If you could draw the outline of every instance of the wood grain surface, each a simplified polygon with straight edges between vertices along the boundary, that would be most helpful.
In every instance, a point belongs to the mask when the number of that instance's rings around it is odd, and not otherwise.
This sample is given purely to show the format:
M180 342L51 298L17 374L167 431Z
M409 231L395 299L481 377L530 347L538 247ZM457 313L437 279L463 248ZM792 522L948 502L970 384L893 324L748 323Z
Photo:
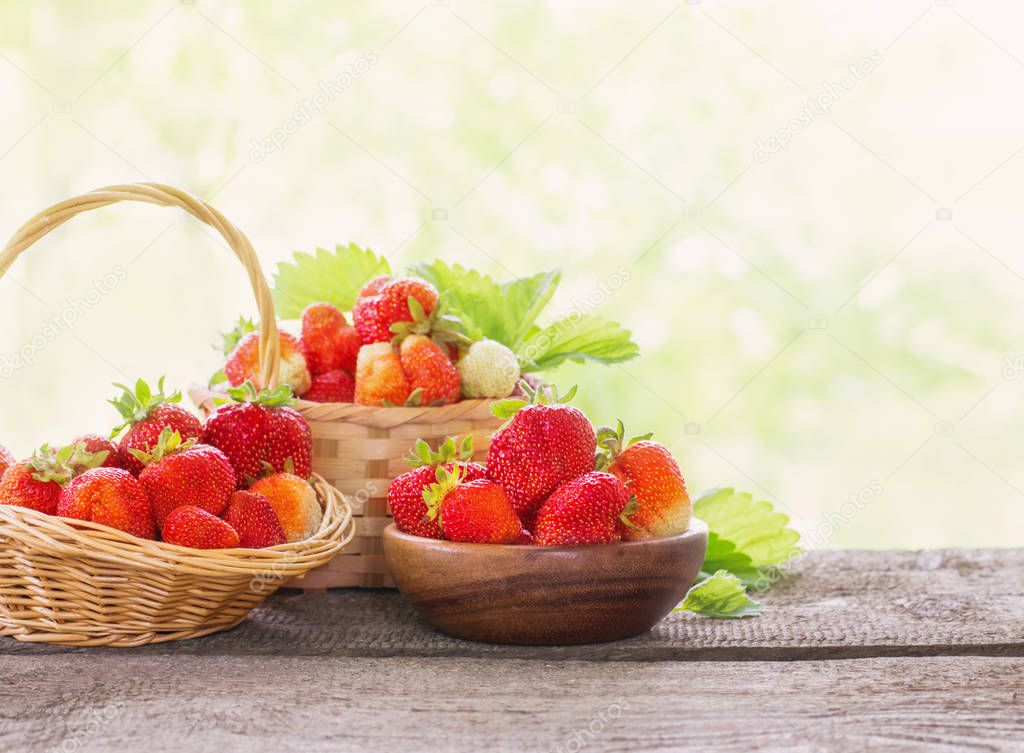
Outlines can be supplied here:
M606 645L540 648L496 646L455 640L433 632L391 591L338 591L321 594L279 593L236 631L191 641L132 649L77 649L0 641L0 751L304 751L613 751L1024 751L1024 550L907 552L824 552L810 555L789 578L761 597L767 608L760 618L718 621L675 613L643 637Z

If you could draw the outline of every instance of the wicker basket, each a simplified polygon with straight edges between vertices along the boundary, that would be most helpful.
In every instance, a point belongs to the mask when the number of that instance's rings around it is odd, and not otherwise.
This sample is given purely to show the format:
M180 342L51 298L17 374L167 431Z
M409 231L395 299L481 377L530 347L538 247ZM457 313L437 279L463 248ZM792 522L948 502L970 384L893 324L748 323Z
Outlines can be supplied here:
M320 477L313 483L325 514L318 533L304 541L265 549L196 550L138 538L103 525L51 516L16 506L0 505L0 633L25 641L78 645L132 646L200 636L235 626L256 606L283 583L329 561L353 536L354 524L347 500ZM138 201L182 209L219 231L246 268L261 314L261 373L267 384L275 383L278 364L278 339L270 293L254 251L247 238L211 206L181 191L155 184L110 186L57 204L23 225L0 254L0 277L24 250L77 214L121 201Z
M355 538L330 563L287 585L307 589L339 587L395 587L384 563L382 533L391 520L387 510L387 489L394 478L410 468L402 459L409 455L416 440L421 437L435 449L449 436L474 436L474 459L481 460L486 456L492 434L504 422L490 413L491 400L468 400L447 406L415 408L378 408L345 403L317 403L300 401L294 406L310 423L314 439L313 470L345 494L350 501L355 519ZM220 393L194 387L190 392L192 399L206 411L214 409L213 399Z

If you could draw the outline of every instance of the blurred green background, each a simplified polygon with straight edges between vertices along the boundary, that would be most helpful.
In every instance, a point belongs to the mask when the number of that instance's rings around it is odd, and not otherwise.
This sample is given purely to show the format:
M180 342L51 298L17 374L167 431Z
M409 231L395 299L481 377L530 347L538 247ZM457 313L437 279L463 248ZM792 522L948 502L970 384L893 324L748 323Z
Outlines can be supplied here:
M556 381L582 385L580 404L599 423L618 418L671 444L695 492L718 484L743 487L787 510L811 547L1019 546L1024 525L1021 419L1024 376L1024 215L1018 210L1024 113L1024 10L1009 3L921 3L527 2L489 6L466 2L335 3L111 2L100 10L79 3L9 0L0 5L0 227L5 236L46 205L104 184L152 180L183 187L211 201L250 236L269 271L296 250L354 241L389 256L394 267L441 255L504 279L559 266L565 275L551 315L582 306L631 327L643 356L620 367L564 367ZM213 232L168 210L124 205L77 219L31 249L0 283L0 441L18 452L114 424L110 382L165 373L182 388L217 369L216 334L254 306L241 268Z

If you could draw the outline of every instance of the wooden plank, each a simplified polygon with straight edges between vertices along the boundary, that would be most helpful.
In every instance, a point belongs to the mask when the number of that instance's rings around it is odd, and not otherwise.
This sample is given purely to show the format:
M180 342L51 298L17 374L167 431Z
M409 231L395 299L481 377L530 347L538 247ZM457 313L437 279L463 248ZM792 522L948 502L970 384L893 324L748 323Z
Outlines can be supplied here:
M778 662L618 663L503 661L453 658L329 659L294 657L172 657L104 656L36 657L28 668L22 658L0 657L0 750L25 751L73 750L78 753L132 750L220 753L233 750L288 752L333 751L572 751L632 753L636 751L888 751L1021 751L1024 738L1024 660L975 657Z
M790 577L761 597L767 611L757 618L731 621L712 620L689 614L673 614L645 636L611 644L563 648L517 648L464 642L443 637L421 622L396 592L341 590L303 595L295 592L279 593L234 631L196 640L130 650L137 653L357 656L459 656L642 661L710 659L733 660L932 655L1024 655L1024 550L1004 550L904 552L824 552L811 554ZM76 651L1 639L0 655Z

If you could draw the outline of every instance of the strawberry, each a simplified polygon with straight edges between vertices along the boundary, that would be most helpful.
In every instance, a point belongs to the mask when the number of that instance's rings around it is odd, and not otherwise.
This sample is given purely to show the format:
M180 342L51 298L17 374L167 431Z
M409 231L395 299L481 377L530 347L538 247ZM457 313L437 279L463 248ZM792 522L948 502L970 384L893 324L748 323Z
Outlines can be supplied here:
M5 446L0 445L0 477L1 479L8 467L16 463L16 459Z
M416 442L413 455L405 460L414 468L400 475L391 482L387 493L388 507L399 530L412 535L438 539L443 538L437 519L429 517L424 494L436 480L436 467L442 467L450 474L458 468L462 480L469 482L486 477L486 469L481 465L470 461L472 457L472 436L467 436L457 454L455 439L450 437L440 446L438 452L433 452L425 441L421 439Z
M424 495L428 511L428 517L437 521L445 539L459 542L509 544L519 542L523 533L523 527L510 500L500 485L487 479L463 482L458 467L450 473L439 467L436 471L436 481Z
M0 504L7 504L29 508L50 515L56 514L59 499L63 487L71 481L75 474L70 462L74 454L74 447L68 446L55 452L47 445L43 445L30 459L10 465L0 480Z
M412 392L407 400L416 405L440 405L459 401L461 382L459 373L442 346L423 334L412 334L402 340L400 347L400 362Z
M245 491L238 491L233 494L223 518L237 531L239 539L238 546L245 548L261 548L275 546L286 543L286 537L276 514L269 501L261 495Z
M527 518L561 485L593 469L596 446L595 431L586 416L576 408L563 404L575 396L575 387L563 398L559 398L555 389L552 396L555 402L549 405L547 392L536 392L525 386L533 404L517 399L509 399L495 403L491 410L500 418L512 416L511 420L494 434L487 457L488 477L503 486L520 515Z
M89 434L77 438L71 443L76 449L76 454L90 456L105 453L98 467L88 463L76 465L76 470L83 469L85 464L90 467L123 468L122 462L118 447L114 442L106 437L96 434ZM74 466L74 457L72 462Z
M683 476L676 461L665 446L649 440L650 434L624 443L624 425L619 420L617 428L604 427L597 433L602 452L598 457L598 465L607 465L607 470L626 483L639 504L639 508L630 518L633 526L622 529L623 538L630 540L658 538L684 533L689 526L692 513L692 507Z
M330 303L315 303L307 306L302 315L302 347L310 373L314 378L319 375L336 370L341 369L351 372L355 370L358 351L361 344L361 339L357 331L347 323L341 311Z
M155 530L152 504L148 494L138 480L129 472L119 468L101 467L87 471L73 479L63 490L58 501L57 515L102 524L144 539L155 539Z
M208 420L202 436L203 442L219 449L226 455L235 471L237 487L241 488L266 471L280 472L289 470L305 478L312 476L312 434L308 423L303 416L289 406L294 400L288 387L283 385L272 391L264 390L257 392L251 382L241 387L229 390L230 403L221 406Z
M361 346L358 358L355 389L355 403L375 406L394 405L403 406L410 395L411 389L407 378L402 368L399 356L390 342L378 342Z
M288 542L291 543L304 540L315 534L321 525L323 512L313 487L304 479L290 473L280 473L259 479L249 490L253 494L261 495L267 499L275 512Z
M244 336L229 356L224 368L225 375L232 387L237 387L249 381L259 388L264 388L260 377L259 344L259 332L253 332ZM279 332L279 343L281 362L278 377L279 382L289 386L296 395L302 395L310 388L311 378L300 340L287 333Z
M119 465L137 475L142 471L143 465L134 455L133 451L152 452L165 428L169 428L180 435L184 441L198 439L203 428L198 418L184 408L175 404L181 401L181 392L177 391L170 395L164 395L164 377L158 381L158 391L154 394L148 385L141 379L137 381L133 389L119 384L114 385L124 391L119 398L109 401L121 414L125 422L114 430L112 437L127 428L127 433L119 440Z
M168 516L162 531L163 540L170 544L198 549L214 549L235 548L239 546L239 534L230 524L202 508L190 505L183 505L173 510Z
M395 278L389 275L379 275L369 280L363 287L358 295L361 298L377 295Z
M162 531L167 518L174 509L185 505L199 507L217 516L226 508L235 489L235 473L227 457L219 449L203 444L196 444L194 440L183 441L180 435L168 428L164 430L152 454L135 451L135 456L145 467L138 480L151 498L157 527Z
M340 369L336 369L313 377L311 389L302 396L304 400L323 403L342 402L353 402L355 390L355 381L349 373Z
M412 322L416 318L410 304L410 299L414 299L422 311L428 316L433 312L439 298L437 289L427 281L413 277L399 277L384 281L377 277L365 287L356 302L353 312L354 324L364 344L391 341L393 334L392 325L402 322Z
M458 363L458 371L461 378L462 396L469 398L507 398L515 388L520 376L520 365L514 353L504 345L494 340L485 339L472 344Z
M630 525L628 517L635 509L635 503L631 503L629 491L621 480L607 472L591 471L560 486L543 505L538 512L536 526L533 533L535 544L543 546L556 546L610 543L621 541L621 529Z

